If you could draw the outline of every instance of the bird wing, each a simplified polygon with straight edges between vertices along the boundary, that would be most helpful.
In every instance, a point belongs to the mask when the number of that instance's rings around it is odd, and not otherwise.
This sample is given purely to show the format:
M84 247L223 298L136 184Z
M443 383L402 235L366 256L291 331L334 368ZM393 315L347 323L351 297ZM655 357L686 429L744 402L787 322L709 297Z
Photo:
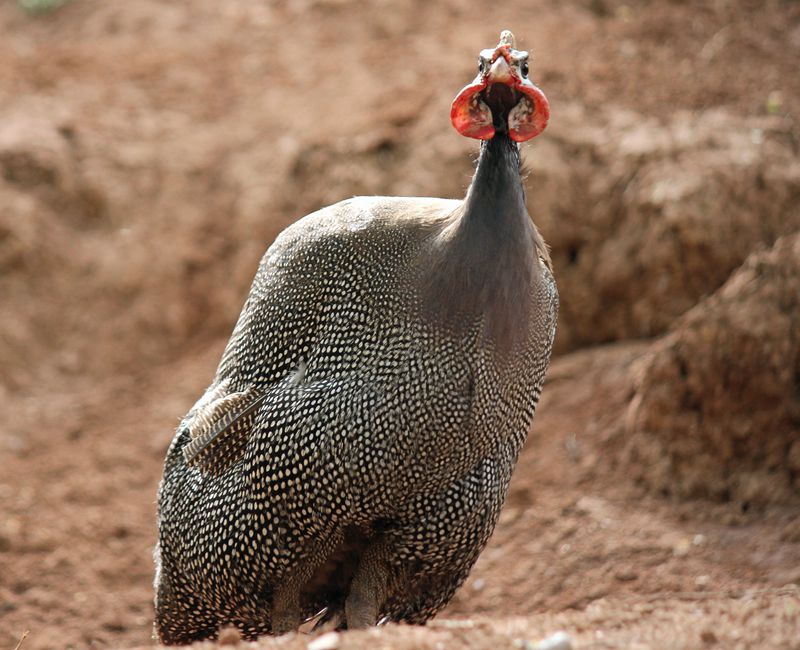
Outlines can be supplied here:
M189 466L194 466L213 475L221 474L242 456L258 410L266 395L260 391L249 389L244 391L236 392L214 398L214 392L209 400L198 408L191 420L184 425L191 437L191 441L183 448L184 459Z

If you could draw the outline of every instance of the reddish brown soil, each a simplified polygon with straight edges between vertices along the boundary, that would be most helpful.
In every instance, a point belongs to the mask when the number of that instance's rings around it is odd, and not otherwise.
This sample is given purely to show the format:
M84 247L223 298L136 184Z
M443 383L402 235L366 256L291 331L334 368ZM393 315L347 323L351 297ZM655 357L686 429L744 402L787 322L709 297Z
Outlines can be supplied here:
M534 76L552 101L552 127L526 149L530 209L552 247L563 303L559 350L495 536L450 608L425 630L397 627L343 635L341 648L521 647L561 628L581 647L649 648L736 647L800 648L800 506L796 490L800 458L776 458L766 470L755 455L725 458L725 477L746 471L782 472L778 498L749 500L734 488L703 501L666 488L661 466L633 466L631 404L643 385L641 365L710 324L723 336L738 299L725 284L706 314L680 315L720 288L753 250L800 229L800 74L800 4L788 2L625 2L598 0L473 3L462 2L306 0L263 2L72 0L53 13L31 18L9 1L0 6L0 401L0 645L13 648L27 629L22 649L148 646L151 642L154 503L163 457L175 424L208 383L262 253L281 228L315 207L358 193L460 196L468 181L474 143L458 137L447 122L448 101L473 76L475 55L508 26L535 55ZM800 439L798 372L781 374L780 436ZM693 398L724 413L724 395L695 393L709 382L702 344L693 349ZM758 419L742 410L736 434L768 438L773 421L761 409ZM798 358L796 329L762 349L787 355L787 367ZM662 418L655 427L664 450L684 432ZM741 299L747 323L763 317L766 302ZM699 427L697 436L725 437L727 425ZM736 372L765 357L749 347ZM308 636L281 640L281 648L305 648ZM690 406L667 393L668 414ZM800 307L789 297L780 307L795 319ZM761 338L784 336L765 327Z

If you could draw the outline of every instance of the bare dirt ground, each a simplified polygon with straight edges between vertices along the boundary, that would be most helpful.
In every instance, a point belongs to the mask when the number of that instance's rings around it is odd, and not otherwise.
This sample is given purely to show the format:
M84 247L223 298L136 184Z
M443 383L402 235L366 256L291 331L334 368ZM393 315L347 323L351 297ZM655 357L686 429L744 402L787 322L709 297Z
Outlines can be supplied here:
M258 2L71 0L55 12L33 17L7 1L0 9L0 404L0 647L39 648L150 647L155 494L165 451L177 421L208 383L260 257L278 231L315 207L360 193L463 196L476 147L447 123L449 101L474 74L475 54L508 26L534 55L533 76L551 100L553 118L547 132L525 148L529 208L551 246L563 302L556 359L495 535L452 605L425 629L398 626L341 635L340 648L524 648L560 628L585 648L800 648L800 303L798 259L800 222L800 5L788 1L626 2L611 0L475 4L464 2L301 0ZM305 649L310 637L299 635L257 645Z

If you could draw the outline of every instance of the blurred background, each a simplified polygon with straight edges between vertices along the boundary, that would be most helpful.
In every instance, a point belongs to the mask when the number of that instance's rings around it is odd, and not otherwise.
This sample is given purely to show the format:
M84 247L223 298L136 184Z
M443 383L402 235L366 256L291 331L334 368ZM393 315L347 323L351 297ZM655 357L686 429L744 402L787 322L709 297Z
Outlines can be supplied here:
M163 458L175 426L210 380L264 250L285 226L318 207L358 194L464 196L478 148L475 142L458 136L448 121L449 103L475 73L478 50L495 45L500 29L509 28L533 55L531 76L551 100L552 118L546 133L523 147L529 210L551 248L562 302L555 360L496 535L444 617L525 617L528 635L544 634L554 620L584 641L605 628L604 647L624 647L656 628L675 643L796 648L800 569L800 4L786 0L568 0L564 2L433 0L191 0L4 0L0 8L0 404L0 647L13 647L28 629L22 648L127 647L150 644L155 496Z

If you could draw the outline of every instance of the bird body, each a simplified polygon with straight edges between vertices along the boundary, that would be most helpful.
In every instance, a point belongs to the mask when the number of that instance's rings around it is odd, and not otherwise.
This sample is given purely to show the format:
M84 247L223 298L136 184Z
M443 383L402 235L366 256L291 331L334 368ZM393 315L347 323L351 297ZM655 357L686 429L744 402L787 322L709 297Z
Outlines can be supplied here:
M484 142L475 178L464 201L427 198L359 197L327 207L296 222L277 238L262 260L249 295L210 387L184 418L169 449L159 496L155 623L162 642L181 643L214 636L221 625L234 624L248 637L288 631L323 609L352 628L375 624L380 618L422 623L446 604L467 575L492 532L539 397L555 333L557 294L545 247L526 211L517 146L505 133Z

